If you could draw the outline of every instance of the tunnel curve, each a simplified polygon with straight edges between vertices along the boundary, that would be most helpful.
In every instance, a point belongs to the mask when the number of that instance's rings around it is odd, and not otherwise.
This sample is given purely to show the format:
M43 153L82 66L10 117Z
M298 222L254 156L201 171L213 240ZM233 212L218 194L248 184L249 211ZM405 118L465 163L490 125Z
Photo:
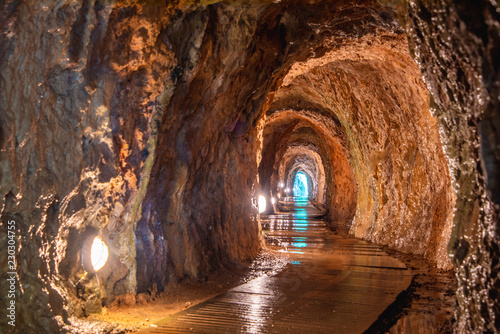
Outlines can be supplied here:
M294 185L296 174L301 171L306 174L308 181L309 199L321 203L325 203L326 187L325 172L321 156L313 149L296 144L289 147L280 159L280 165L278 169L278 179L283 181L285 188L292 189Z
M326 205L331 225L343 230L349 230L356 207L356 192L357 188L349 162L345 142L342 138L343 132L341 127L334 119L324 116L317 112L308 110L296 110L285 108L274 111L274 102L267 113L265 126L263 130L264 143L263 148L263 158L259 167L259 177L263 189L277 190L280 182L284 182L287 188L292 189L294 172L297 171L297 165L301 156L311 161L314 168L302 168L308 171L317 188L315 200ZM343 192L338 190L345 184Z
M470 129L455 137L453 118L445 114L465 100L438 78L446 66L433 63L426 76L433 78L436 100L431 100L418 66L437 50L425 50L418 65L410 57L421 35L410 36L412 51L393 9L373 0L251 2L242 7L231 1L188 2L65 2L9 1L0 14L1 119L0 144L2 148L0 202L2 218L16 220L21 247L16 255L31 271L19 273L19 284L27 289L19 298L19 328L59 331L58 317L85 316L118 298L139 293L154 294L185 279L201 280L216 272L252 261L263 246L255 199L262 193L269 201L281 180L290 182L297 171L304 170L312 180L312 198L325 204L330 228L344 230L355 236L411 254L421 254L441 269L453 268L446 251L451 232L455 265L464 262L476 267L478 257L468 249L482 249L474 231L487 231L485 219L489 202L471 190L481 175L478 131L474 126L477 116L460 118L459 127ZM97 275L86 275L82 265L83 247L90 235L102 235L110 251L109 263ZM426 12L411 5L413 28L432 39L433 33L425 30ZM455 189L459 201L456 207L449 169L463 189ZM495 175L494 161L485 165L491 177ZM459 165L463 146L467 170ZM467 267L460 274L464 282L469 282ZM449 162L443 152L442 139L448 148ZM479 115L482 109L467 99ZM435 116L435 102L443 109ZM457 77L475 71L457 71ZM29 317L34 308L41 317ZM447 126L440 136L440 123ZM461 146L470 137L476 141Z
M404 35L382 34L363 38L328 52L323 56L294 64L283 80L283 85L275 92L268 114L276 110L302 110L295 115L305 114L303 110L315 110L309 121L324 132L335 133L342 143L347 155L346 172L355 175L352 182L341 183L327 175L327 183L336 195L356 186L355 213L349 222L349 216L343 217L341 223L332 223L332 227L348 226L350 232L356 236L393 247L402 251L424 254L443 268L450 268L451 264L446 254L446 245L450 235L454 200L446 159L442 148L436 120L430 113L428 103L429 97L418 68L410 57ZM338 222L338 215L332 211L338 206L350 201L348 195L343 198L326 202L332 222ZM339 163L333 159L326 159L325 170ZM289 115L290 123L298 116Z

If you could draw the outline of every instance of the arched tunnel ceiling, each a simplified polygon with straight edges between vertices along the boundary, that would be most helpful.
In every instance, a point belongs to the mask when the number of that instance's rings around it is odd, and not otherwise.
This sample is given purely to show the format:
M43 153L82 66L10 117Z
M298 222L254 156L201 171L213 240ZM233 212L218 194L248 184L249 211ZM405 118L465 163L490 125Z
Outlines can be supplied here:
M348 227L353 234L404 251L422 254L442 268L451 268L446 252L456 202L447 171L451 169L457 197L455 224L450 251L459 270L459 317L461 329L484 331L495 327L495 319L480 312L484 307L498 311L498 296L491 297L498 282L498 246L498 130L498 3L480 0L477 6L451 1L409 1L403 14L411 48L431 87L433 112L438 116L450 163L449 167L442 151L437 119L429 111L429 96L417 66L411 59L406 38L392 9L370 0L251 2L242 5L238 2L63 1L51 2L6 0L0 13L0 137L1 157L0 204L2 219L15 219L21 247L16 255L31 271L18 273L19 286L28 287L19 298L19 330L59 332L61 325L55 317L84 316L90 307L110 303L119 295L164 288L187 277L200 278L236 262L251 260L262 246L252 200L259 192L258 174L273 178L276 162L292 146L318 153L325 169L325 201L333 227ZM106 298L84 300L75 287L80 284L89 296L96 295L95 280L82 281L82 245L95 233L102 235L109 247L111 262L101 270L101 282ZM302 139L292 133L300 122L315 130ZM289 144L267 139L294 138ZM284 117L273 126L273 117Z
M448 176L441 170L447 170L447 163L442 150L436 119L430 114L428 93L416 64L411 59L404 35L382 33L374 36L366 36L351 42L345 41L342 46L334 49L322 56L294 64L285 77L267 112L271 124L282 113L292 119L308 116L309 127L343 142L348 154L347 168L355 175L355 181L343 184L332 177L327 184L342 184L342 189L357 187L356 213L353 222L347 221L336 223L341 226L348 226L353 234L409 252L413 251L425 255L443 267L449 268L451 264L447 258L446 245L450 233L453 214L452 210L454 198ZM326 164L337 165L338 161L325 157Z
M280 182L284 182L286 188L292 189L295 178L295 174L299 171L304 171L309 177L312 182L309 193L311 199L321 203L325 202L325 189L326 185L325 172L322 157L318 154L316 150L303 145L293 145L288 147L277 163L279 163L278 172L278 179ZM275 185L274 190L278 189Z
M308 156L316 162L318 175L316 179L318 190L316 200L320 202L328 202L329 213L333 225L344 230L349 228L356 209L356 193L357 189L352 171L347 156L347 149L340 124L333 118L305 110L296 111L287 109L268 114L265 118L265 125L263 129L263 158L259 167L260 184L269 197L277 190L280 182L286 182L290 189L293 182L290 178L294 165L298 156ZM349 184L344 189L342 199L338 188L343 184ZM329 184L332 191L326 191ZM283 131L284 127L288 131Z

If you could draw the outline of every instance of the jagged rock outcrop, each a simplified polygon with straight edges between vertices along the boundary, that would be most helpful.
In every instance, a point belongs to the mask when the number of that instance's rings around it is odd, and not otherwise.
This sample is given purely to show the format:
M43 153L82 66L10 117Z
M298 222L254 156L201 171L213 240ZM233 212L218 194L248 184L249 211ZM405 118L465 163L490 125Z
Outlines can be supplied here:
M1 70L1 163L0 206L2 210L2 256L5 249L5 221L11 219L16 222L18 271L17 276L17 332L45 331L55 333L60 328L53 316L64 320L68 314L81 315L101 308L101 300L110 301L118 294L136 292L136 259L134 226L151 162L147 153L156 142L156 122L162 109L156 107L155 99L169 83L168 70L177 64L174 55L159 38L165 19L174 14L163 5L140 6L119 4L111 5L97 1L48 3L36 1L7 1L1 8L0 66ZM102 235L111 250L108 264L101 272L100 287L94 278L85 275L81 262L84 243L96 234Z

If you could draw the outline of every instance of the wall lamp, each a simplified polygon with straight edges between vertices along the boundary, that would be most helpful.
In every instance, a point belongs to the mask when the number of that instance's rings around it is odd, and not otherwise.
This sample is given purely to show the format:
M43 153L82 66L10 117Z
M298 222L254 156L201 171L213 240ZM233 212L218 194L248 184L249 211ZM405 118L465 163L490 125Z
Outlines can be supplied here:
M258 205L259 213L262 213L266 211L266 198L263 196L261 194L258 198Z
M107 245L101 237L97 235L93 239L89 238L87 242L85 243L83 248L82 259L83 265L86 271L91 272L96 272L103 268L107 262L109 255L109 249Z

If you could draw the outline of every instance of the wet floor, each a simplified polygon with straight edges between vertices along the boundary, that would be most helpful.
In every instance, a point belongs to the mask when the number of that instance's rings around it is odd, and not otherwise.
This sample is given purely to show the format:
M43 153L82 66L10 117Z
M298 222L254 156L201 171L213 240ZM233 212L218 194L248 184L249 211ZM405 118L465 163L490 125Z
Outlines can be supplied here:
M304 200L291 200L287 202L281 202L283 212L263 221L263 230L267 241L286 255L289 260L287 267L277 275L260 277L232 289L203 303L199 304L162 321L158 327L145 330L140 333L337 333L363 333L376 321L378 317L395 299L397 295L408 287L411 281L411 274L401 262L387 255L378 246L356 239L343 237L333 234L319 217L322 213L321 209Z

